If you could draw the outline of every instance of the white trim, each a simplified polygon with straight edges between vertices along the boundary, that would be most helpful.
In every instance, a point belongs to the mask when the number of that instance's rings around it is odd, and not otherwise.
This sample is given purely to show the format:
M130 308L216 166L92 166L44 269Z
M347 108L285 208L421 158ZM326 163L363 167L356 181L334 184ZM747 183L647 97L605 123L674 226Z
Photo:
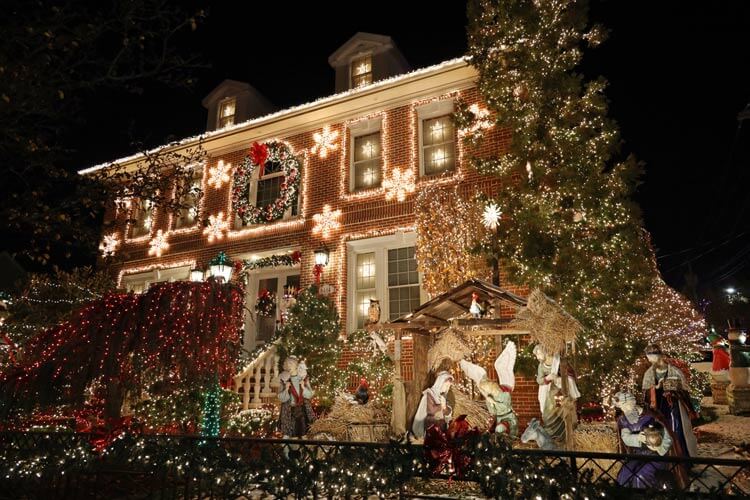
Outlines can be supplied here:
M423 121L453 113L455 105L455 98L451 98L440 100L423 105L416 108L416 112L418 124L417 130L418 140L419 176L425 177L424 158L423 131ZM458 145L454 138L454 164L453 169L447 170L438 174L430 174L430 176L435 175L440 175L445 172L456 171L458 167L457 154L458 154L457 147Z
M387 321L389 316L388 285L388 258L387 251L391 249L416 246L416 232L399 232L392 235L383 236L347 242L347 271L346 275L347 293L346 330L350 333L356 329L356 254L375 252L376 273L375 294L379 299L381 308L381 322ZM423 276L419 272L420 294L420 302L424 303L428 297L422 286Z
M190 279L191 266L178 266L169 268L157 269L145 272L123 275L120 286L128 291L132 290L133 285L143 285L143 291L146 291L151 284L155 283L168 281L170 282Z
M369 119L357 121L349 126L350 144L349 153L349 188L348 193L356 193L381 187L384 173L384 147L385 139L382 125L383 119L383 115ZM376 133L380 131L380 171L380 176L381 186L372 186L355 190L355 171L354 166L355 146L355 139L359 137Z

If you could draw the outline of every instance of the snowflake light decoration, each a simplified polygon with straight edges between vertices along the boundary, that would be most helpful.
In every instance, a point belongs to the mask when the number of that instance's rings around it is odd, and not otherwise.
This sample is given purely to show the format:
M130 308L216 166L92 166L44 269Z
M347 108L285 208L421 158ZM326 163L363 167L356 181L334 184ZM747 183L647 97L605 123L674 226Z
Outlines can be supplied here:
M158 230L156 235L149 243L150 247L147 255L161 257L162 253L169 248L169 244L167 240L167 236L161 229Z
M403 202L405 199L407 194L414 192L416 188L414 172L412 170L408 169L401 170L395 167L391 172L391 176L384 179L383 182L383 187L386 193L386 201L389 201L395 198L399 202Z
M221 240L224 236L224 232L229 229L229 221L224 219L224 212L220 211L217 215L210 215L208 225L204 229L202 233L208 237L208 242L211 243L215 240Z
M339 131L331 131L329 126L325 126L320 133L317 132L313 134L313 138L316 144L311 149L312 154L318 154L320 159L323 159L327 158L329 151L334 151L338 149L338 143L335 142L339 135Z
M499 207L494 203L488 203L484 209L482 219L484 226L490 230L495 230L497 226L502 213Z
M212 186L218 190L225 182L230 182L230 172L232 167L231 163L226 163L222 160L219 160L216 166L209 168L209 178L207 182L209 186Z
M469 111L474 115L475 119L474 123L469 127L460 130L459 135L463 136L487 130L494 126L493 122L489 118L489 110L482 108L477 104L473 104L469 107Z
M111 234L104 236L103 240L99 246L100 251L104 257L113 256L120 242L115 232Z
M340 209L334 210L332 212L330 205L326 204L323 208L323 212L319 214L314 214L313 218L315 225L312 230L312 234L320 234L323 239L328 239L333 231L339 229L341 225L339 219L342 213Z

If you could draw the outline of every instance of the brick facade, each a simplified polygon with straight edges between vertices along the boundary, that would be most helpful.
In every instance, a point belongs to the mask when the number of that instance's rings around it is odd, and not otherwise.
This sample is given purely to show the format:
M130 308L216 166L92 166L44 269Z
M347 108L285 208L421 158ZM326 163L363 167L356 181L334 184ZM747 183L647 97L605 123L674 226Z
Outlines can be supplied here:
M203 186L204 194L198 219L202 221L221 212L233 222L230 181L217 189L207 183L209 170L220 162L239 165L252 142L273 139L283 140L303 159L299 216L250 228L232 227L222 238L209 243L201 223L193 227L173 230L172 216L156 211L150 235L133 240L126 238L128 214L116 214L116 232L121 241L118 251L119 257L124 260L117 268L120 278L143 270L184 265L203 268L221 249L234 258L255 253L291 248L301 250L300 274L302 288L313 282L314 250L324 244L330 249L330 261L324 272L322 281L336 286L333 296L343 319L347 310L347 241L414 230L414 192L403 201L386 201L384 189L380 188L354 193L349 192L350 127L364 119L382 119L383 177L389 175L393 168L410 169L415 173L417 191L428 185L438 183L447 187L458 185L461 192L468 195L478 191L489 193L502 181L498 178L481 176L469 166L469 152L456 137L456 168L452 174L432 178L419 176L418 108L432 102L459 98L469 104L480 103L474 81L477 75L464 61L445 69L440 68L368 89L346 93L319 104L313 103L299 112L255 120L233 128L228 132L211 136L204 143L209 156L204 167ZM525 422L537 410L535 381L519 380L514 396L514 404ZM326 240L312 234L314 214L322 213L324 205L341 210L340 227ZM477 154L495 155L504 152L510 140L509 131L491 129ZM313 133L320 133L325 125L338 134L337 147L324 158L310 152L315 143ZM149 242L159 228L167 235L169 246L159 258L148 256ZM410 378L412 349L408 342L403 349L403 375ZM510 291L523 295L528 292L524 287L507 287ZM325 115L336 106L336 117Z

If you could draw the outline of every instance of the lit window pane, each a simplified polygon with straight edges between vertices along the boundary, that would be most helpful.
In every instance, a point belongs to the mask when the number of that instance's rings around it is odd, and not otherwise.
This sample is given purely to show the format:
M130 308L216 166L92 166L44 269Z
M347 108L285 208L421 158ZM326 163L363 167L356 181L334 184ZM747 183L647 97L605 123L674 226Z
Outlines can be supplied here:
M220 104L219 111L218 124L218 128L221 128L230 125L234 124L235 115L236 111L236 100L233 98L222 101Z
M455 165L455 132L453 124L449 116L445 116L424 120L422 128L424 170L426 175L438 173L454 169Z
M367 55L362 57L352 60L350 69L351 75L351 88L357 88L372 83L372 59L370 55Z
M381 136L380 132L354 138L353 145L354 175L354 190L368 189L380 186L381 182L381 163L382 157L381 140Z
M261 208L269 205L275 202L275 200L280 196L280 188L282 180L282 175L268 179L263 179L258 182L258 189L256 205Z
M389 319L395 319L411 312L420 305L420 295L419 278L416 266L414 247L404 247L397 249L389 249L388 253Z
M375 289L375 253L357 254L356 271L356 278L357 282L356 287L358 290L369 289Z

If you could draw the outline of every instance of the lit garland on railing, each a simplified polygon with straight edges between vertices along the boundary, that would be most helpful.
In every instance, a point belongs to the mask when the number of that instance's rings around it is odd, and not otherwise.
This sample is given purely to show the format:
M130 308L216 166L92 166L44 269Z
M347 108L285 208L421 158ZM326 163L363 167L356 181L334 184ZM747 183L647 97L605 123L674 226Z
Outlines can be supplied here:
M296 251L290 254L274 255L258 259L247 259L243 261L243 271L249 271L258 269L262 269L270 267L291 266L299 264L301 259L301 251Z

